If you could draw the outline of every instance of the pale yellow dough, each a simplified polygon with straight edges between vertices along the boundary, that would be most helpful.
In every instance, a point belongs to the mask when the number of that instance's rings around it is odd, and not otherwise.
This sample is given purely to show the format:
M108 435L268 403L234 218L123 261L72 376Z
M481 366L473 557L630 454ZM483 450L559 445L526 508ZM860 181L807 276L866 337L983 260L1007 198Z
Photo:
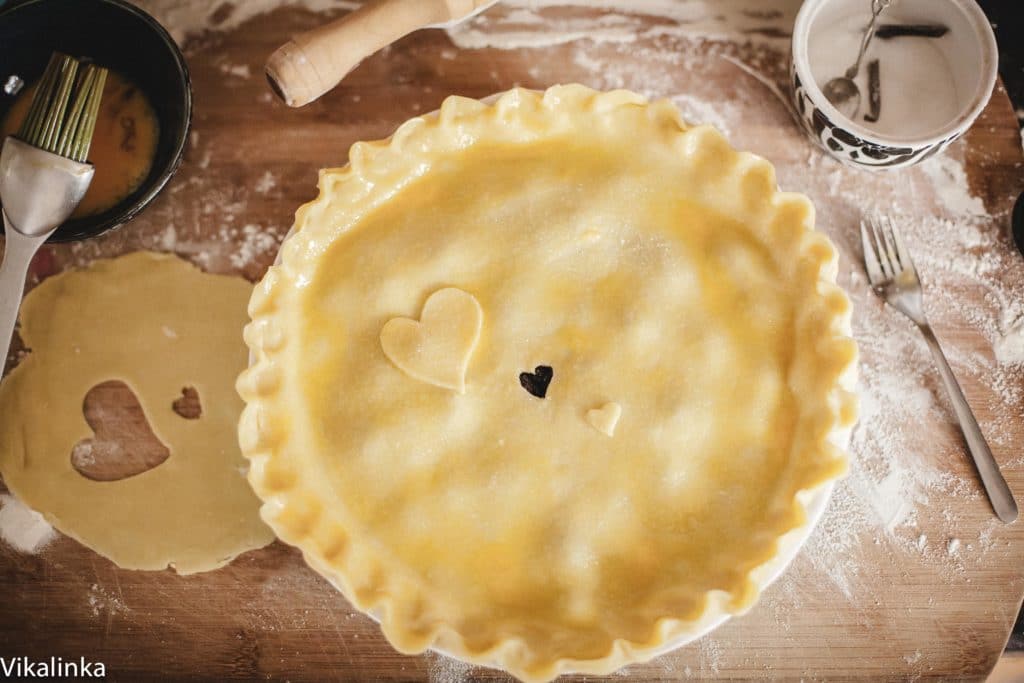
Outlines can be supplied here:
M61 531L125 568L157 570L172 566L182 575L220 567L242 552L267 545L274 536L258 516L258 501L245 481L243 461L233 431L242 406L232 387L237 373L246 364L246 350L240 336L251 286L241 278L205 274L175 256L136 253L49 278L27 296L21 309L21 336L31 353L0 385L0 470L7 488ZM83 416L83 398L92 387L109 380L122 380L134 391L156 436L170 449L170 458L151 470L119 481L97 482L86 478L72 468L70 454L76 443L93 435ZM197 389L203 410L200 419L186 420L171 409L185 386Z
M396 318L386 322L380 334L380 341L383 352L394 365L410 377L437 386L465 393L465 374L471 356L479 340L483 318L483 313L478 302L472 295L455 288L446 288L430 295L423 307L421 319L417 321L406 318Z
M246 336L255 361L238 383L246 402L239 433L265 519L358 606L379 616L386 637L403 653L436 646L473 662L496 664L527 680L546 680L566 670L603 673L651 655L659 646L712 617L747 610L759 592L751 573L777 556L777 539L806 520L797 494L840 477L847 461L832 436L853 424L856 400L840 386L853 370L857 347L847 336L850 304L835 282L835 253L827 238L813 231L813 208L804 196L779 192L770 163L736 151L711 127L688 127L671 105L623 92L600 94L576 85L539 93L516 90L490 104L450 97L437 115L408 121L390 140L353 146L348 167L321 172L319 199L301 208L280 260L254 292ZM424 383L424 371L397 372L378 336L390 319L417 317L431 293L454 287L478 300L484 323L465 369L465 394L433 385L460 386L458 378ZM544 399L524 390L519 376L549 365L554 374Z

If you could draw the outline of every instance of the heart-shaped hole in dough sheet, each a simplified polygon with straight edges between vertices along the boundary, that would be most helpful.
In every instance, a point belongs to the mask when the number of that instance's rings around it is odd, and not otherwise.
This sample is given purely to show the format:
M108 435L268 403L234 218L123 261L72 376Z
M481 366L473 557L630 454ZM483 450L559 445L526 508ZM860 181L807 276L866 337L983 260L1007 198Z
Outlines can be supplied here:
M380 333L380 341L384 353L395 366L413 379L465 394L465 377L471 356L479 340L483 321L483 312L477 299L465 291L455 288L445 288L434 293L425 301L420 319L396 318L387 321Z
M83 401L83 416L95 435L76 443L70 455L73 468L86 478L97 481L115 481L135 476L157 467L170 456L170 451L155 435L134 392L124 382L113 380L96 385L88 391Z
M191 420L198 419L202 414L202 408L198 393L193 387L184 387L182 390L182 396L172 403L172 410L182 418Z

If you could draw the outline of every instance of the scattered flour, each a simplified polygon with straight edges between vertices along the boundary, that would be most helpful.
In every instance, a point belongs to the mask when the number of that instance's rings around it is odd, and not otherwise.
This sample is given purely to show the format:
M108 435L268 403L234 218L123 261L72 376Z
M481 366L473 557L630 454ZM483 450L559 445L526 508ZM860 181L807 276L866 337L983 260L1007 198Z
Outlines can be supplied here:
M1007 364L1024 364L1024 318L1020 318L1006 328L1006 330L995 343L995 354L1000 363Z
M583 40L595 43L632 43L647 37L672 36L719 40L737 40L783 44L788 38L800 4L799 0L774 0L769 3L756 3L749 0L505 0L500 5L473 19L448 30L452 40L463 49L494 48L511 49L545 47ZM659 21L652 27L644 18L655 17ZM604 10L598 18L593 16L593 9Z
M165 251L173 251L177 245L177 231L173 225L168 225L160 235L159 242L160 247Z
M98 617L104 614L111 615L128 613L130 610L121 597L113 594L97 584L93 582L88 595L88 603L94 617Z
M183 43L187 36L210 30L226 31L234 28L255 16L266 13L283 6L297 6L315 12L356 8L362 3L351 0L248 0L231 3L211 2L207 0L137 0L136 4L156 18L168 31L177 42Z
M427 654L428 660L428 675L431 683L462 683L471 680L471 674L477 667L471 664L432 652Z
M633 43L637 40L639 21L625 16L609 16L598 21L587 19L580 28L572 28L580 24L572 21L544 22L546 30L538 31L532 26L523 26L514 22L510 26L485 14L475 19L447 30L454 43L463 49L501 48L506 49L541 48L584 40L599 43Z
M704 638L698 641L698 648L699 664L701 671L715 677L719 674L723 656L723 649L721 644L713 638Z
M799 188L817 201L819 227L830 234L841 253L840 281L854 300L854 335L860 347L860 421L852 436L850 473L839 485L821 524L806 544L802 559L856 605L875 591L873 576L863 575L866 539L890 553L913 557L948 583L963 580L965 547L977 558L1004 550L995 539L1002 526L994 517L966 525L960 510L969 505L985 515L989 506L976 479L929 352L915 327L873 295L861 270L858 225L862 214L873 212L894 216L925 283L925 306L961 382L981 382L986 388L989 411L997 416L981 426L997 453L1022 418L1022 383L1012 363L1024 362L1024 321L1024 268L983 202L969 191L959 146L946 154L902 174L870 175L845 170L815 151L799 163L778 164L781 186ZM958 324L976 332L975 349L945 333ZM804 581L791 571L779 581L788 597L799 593ZM983 291L986 305L964 307L967 295ZM959 538L971 537L972 544L929 543L929 538ZM920 447L923 433L930 433L927 450Z
M219 66L219 70L223 73L241 79L247 79L251 78L251 70L249 64L234 64L224 63Z
M247 224L239 231L228 229L228 235L232 238L241 238L241 242L235 252L230 255L230 262L236 268L241 269L253 262L255 258L277 248L281 240L281 236L274 229L265 229L255 224Z
M271 171L267 170L256 184L254 190L260 194L267 194L277 186L277 180L275 176Z
M471 20L447 30L456 45L465 49L492 47L508 49L552 46L577 41L631 43L644 36L673 35L712 39L736 39L782 44L788 39L801 0L773 0L769 3L752 0L506 0ZM138 0L137 4L161 22L180 44L189 36L212 30L227 31L254 17L284 6L294 6L315 12L353 10L363 3L353 0L249 0L232 3L212 3L205 0ZM657 17L661 23L654 28L642 28L642 17ZM594 9L603 10L600 17L593 17Z
M58 534L46 521L41 514L31 509L10 494L0 494L0 539L22 554L34 554L40 551L56 538Z
M950 212L956 215L985 216L987 212L981 199L970 194L965 168L951 156L941 155L920 166L932 181L935 193Z

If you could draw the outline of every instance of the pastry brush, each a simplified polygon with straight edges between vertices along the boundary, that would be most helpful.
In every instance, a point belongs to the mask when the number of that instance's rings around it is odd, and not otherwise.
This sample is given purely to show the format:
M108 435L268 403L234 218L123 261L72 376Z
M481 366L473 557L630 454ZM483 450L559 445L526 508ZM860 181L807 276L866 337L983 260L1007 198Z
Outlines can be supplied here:
M93 176L94 167L86 161L94 130L107 71L93 65L81 65L77 59L54 52L37 87L27 115L17 135L7 137L0 152L0 198L5 236L5 248L0 273L0 341L5 352L9 348L31 259L42 244L70 215L85 195Z

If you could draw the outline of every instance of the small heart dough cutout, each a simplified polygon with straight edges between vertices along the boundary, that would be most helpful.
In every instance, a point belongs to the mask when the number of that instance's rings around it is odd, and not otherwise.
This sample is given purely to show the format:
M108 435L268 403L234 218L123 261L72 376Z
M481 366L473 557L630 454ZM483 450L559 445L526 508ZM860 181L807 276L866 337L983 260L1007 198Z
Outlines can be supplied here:
M614 432L622 413L622 409L620 405L611 401L600 408L589 410L586 415L588 422L597 430L610 437L614 435Z
M476 298L465 291L455 288L446 288L433 293L426 301L419 321L406 318L395 318L388 321L381 330L380 341L384 354L399 369L414 379L465 394L465 376L471 356L479 340L483 319L483 312Z

